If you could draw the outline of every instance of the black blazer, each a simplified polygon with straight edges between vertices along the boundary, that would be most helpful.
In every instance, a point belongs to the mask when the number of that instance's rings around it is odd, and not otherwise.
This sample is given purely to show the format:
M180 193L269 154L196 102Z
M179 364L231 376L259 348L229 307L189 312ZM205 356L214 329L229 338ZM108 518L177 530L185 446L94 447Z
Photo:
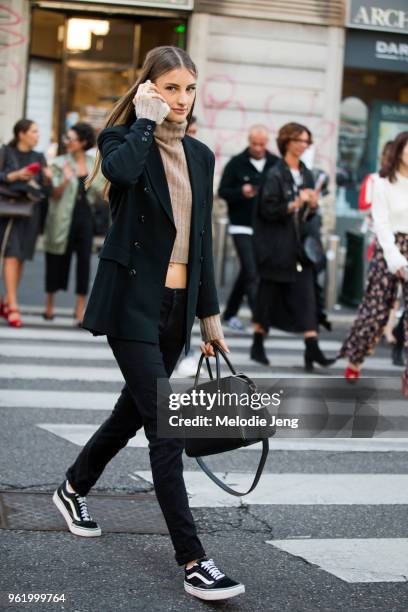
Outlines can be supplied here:
M131 125L122 125L104 129L99 136L98 144L102 157L102 173L111 183L109 198L112 217L112 223L99 256L100 261L84 318L83 326L95 335L107 335L122 339L158 342L159 317L168 265L176 234L169 191L160 152L154 140L155 121L139 118ZM212 249L212 218L214 155L206 145L186 135L182 141L188 166L192 190L192 212L189 249L186 321L186 354L189 350L191 329L196 315L201 318L220 313L214 277Z
M254 235L255 250L260 277L280 282L291 282L295 280L297 263L302 259L301 247L296 233L293 214L288 213L288 204L296 198L296 187L290 170L284 159L280 159L268 172L255 210ZM314 188L314 179L312 173L302 162L300 168L303 180L302 188ZM306 207L299 210L299 232L300 242L306 231L306 224L303 219Z

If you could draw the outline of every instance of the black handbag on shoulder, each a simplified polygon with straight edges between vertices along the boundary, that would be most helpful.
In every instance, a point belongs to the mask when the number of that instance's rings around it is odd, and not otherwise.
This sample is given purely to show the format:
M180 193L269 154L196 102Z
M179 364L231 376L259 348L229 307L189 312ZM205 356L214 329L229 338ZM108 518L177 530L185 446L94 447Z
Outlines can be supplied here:
M36 185L39 189L30 188L28 184L24 185L25 192L12 184L0 183L0 217L17 218L28 218L32 216L34 204L42 199L41 189ZM15 170L19 170L19 165L12 148L6 145L0 148L0 169L3 169L6 162L7 157L10 159Z
M260 479L269 451L269 439L264 437L251 437L246 428L239 426L234 430L238 437L212 438L185 438L185 451L188 457L194 457L201 468L211 480L225 491L236 496L244 496L253 491ZM263 446L260 461L252 484L246 492L240 492L233 489L220 480L203 461L202 457L226 452L254 444L261 441ZM209 359L203 352L200 358L193 387L197 391L203 390L207 393L213 393L218 390L222 393L252 394L256 392L256 384L244 374L235 370L222 348L217 345L213 345L216 363L216 377L214 378ZM210 380L199 384L199 375L205 358ZM221 377L220 353L231 371L229 376ZM238 404L234 408L235 415L240 416L244 409ZM256 412L263 414L270 416L265 409Z

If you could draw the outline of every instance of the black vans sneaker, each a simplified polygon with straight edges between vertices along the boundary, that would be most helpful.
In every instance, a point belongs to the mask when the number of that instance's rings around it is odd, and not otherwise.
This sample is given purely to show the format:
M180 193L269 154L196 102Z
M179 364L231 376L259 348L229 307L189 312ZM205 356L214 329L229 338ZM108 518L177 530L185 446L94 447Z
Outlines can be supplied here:
M228 599L245 592L245 586L229 578L216 567L213 559L202 558L189 569L185 569L185 573L184 588L186 592L201 599L209 601Z
M76 493L70 493L67 489L67 481L64 481L54 493L53 498L54 503L63 516L67 524L70 531L75 535L87 537L101 536L101 529L97 523L93 521L89 513L87 505L86 498L81 496Z

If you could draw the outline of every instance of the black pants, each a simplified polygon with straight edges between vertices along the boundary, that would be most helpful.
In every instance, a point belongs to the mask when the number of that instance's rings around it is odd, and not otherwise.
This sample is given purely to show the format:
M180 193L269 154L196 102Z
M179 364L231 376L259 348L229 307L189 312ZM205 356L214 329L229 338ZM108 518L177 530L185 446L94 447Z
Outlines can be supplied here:
M226 320L236 316L242 303L244 297L246 294L252 315L254 314L258 282L258 278L253 236L246 234L233 234L232 236L240 263L240 271L229 296L223 318Z
M82 450L74 464L67 471L67 478L76 492L84 497L98 479L107 464L138 430L143 426L149 442L149 452L155 492L165 518L176 554L176 561L181 565L206 555L198 538L189 505L183 477L182 453L184 448L184 439L161 439L157 437L157 379L168 379L173 371L185 342L185 326L186 289L166 289L161 309L158 344L136 341L107 338L126 383L110 417L104 422Z
M46 253L46 293L54 293L59 290L67 290L72 256L75 252L77 257L76 268L76 295L87 295L89 287L90 271L90 264L92 251L93 237L93 222L92 213L89 206L83 204L80 206L76 205L74 209L73 217L68 239L67 248L65 253L61 255Z

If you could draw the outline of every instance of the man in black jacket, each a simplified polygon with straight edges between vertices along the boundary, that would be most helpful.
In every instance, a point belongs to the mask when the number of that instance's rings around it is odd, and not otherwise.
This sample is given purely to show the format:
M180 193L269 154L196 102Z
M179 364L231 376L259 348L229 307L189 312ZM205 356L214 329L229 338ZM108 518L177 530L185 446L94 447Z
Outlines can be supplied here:
M240 271L229 296L223 318L232 329L242 329L242 323L236 316L242 303L244 295L246 295L252 314L254 309L258 280L253 240L253 215L259 190L264 177L269 169L279 158L267 151L268 137L268 129L261 125L255 125L250 129L248 139L248 147L241 153L233 157L227 164L224 169L219 188L219 196L227 201L230 224L229 232L232 236L240 263Z

